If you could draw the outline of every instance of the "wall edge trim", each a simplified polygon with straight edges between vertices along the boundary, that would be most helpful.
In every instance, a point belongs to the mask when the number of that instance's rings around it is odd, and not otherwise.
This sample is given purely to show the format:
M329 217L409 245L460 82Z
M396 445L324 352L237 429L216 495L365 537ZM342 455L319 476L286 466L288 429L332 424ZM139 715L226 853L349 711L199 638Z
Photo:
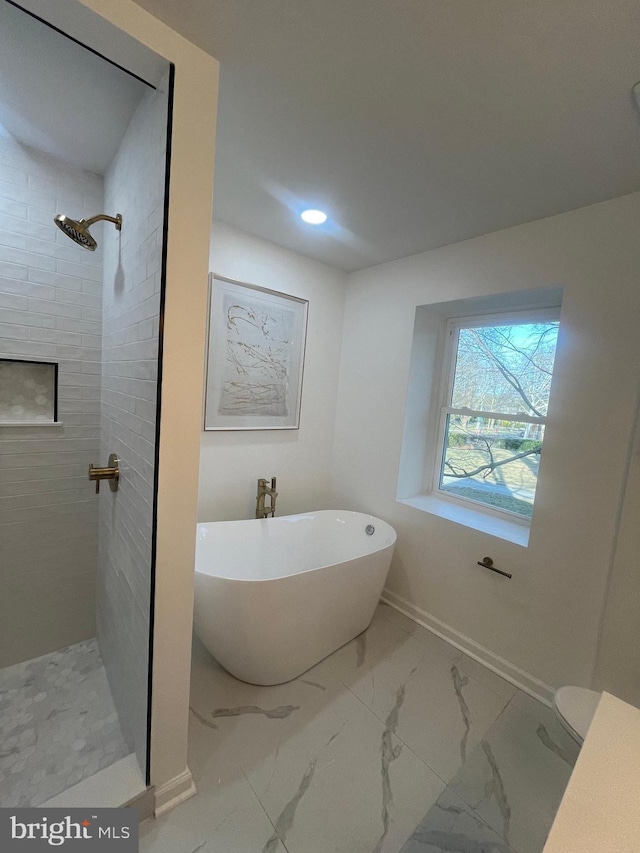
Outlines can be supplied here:
M155 789L151 786L146 788L143 792L129 800L122 805L123 808L136 808L138 811L138 820L140 824L145 820L154 816L155 802Z
M466 654L529 695L551 708L555 689L515 665L492 652L465 635L385 587L381 597L382 601Z
M190 770L187 767L182 773L155 789L155 817L158 818L184 802L197 793L196 787Z

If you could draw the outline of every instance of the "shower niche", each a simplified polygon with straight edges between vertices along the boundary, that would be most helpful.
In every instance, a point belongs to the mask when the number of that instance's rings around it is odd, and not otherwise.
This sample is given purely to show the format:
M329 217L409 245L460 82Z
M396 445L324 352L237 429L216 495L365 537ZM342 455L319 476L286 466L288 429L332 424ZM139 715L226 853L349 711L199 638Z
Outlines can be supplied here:
M19 426L58 425L58 363L0 358L0 426Z

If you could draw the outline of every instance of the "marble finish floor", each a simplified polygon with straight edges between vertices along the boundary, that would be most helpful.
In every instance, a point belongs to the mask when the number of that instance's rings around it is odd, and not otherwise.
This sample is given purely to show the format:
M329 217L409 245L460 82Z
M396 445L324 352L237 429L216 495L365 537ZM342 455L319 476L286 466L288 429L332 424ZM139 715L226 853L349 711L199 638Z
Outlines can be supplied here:
M579 751L550 710L387 605L379 605L370 629L291 683L261 688L237 681L223 670L196 639L193 651L189 759L199 794L162 818L145 822L141 829L140 853L441 853L540 853Z
M96 640L92 639L22 663L0 670L0 807L37 806L124 757L130 752L121 731Z

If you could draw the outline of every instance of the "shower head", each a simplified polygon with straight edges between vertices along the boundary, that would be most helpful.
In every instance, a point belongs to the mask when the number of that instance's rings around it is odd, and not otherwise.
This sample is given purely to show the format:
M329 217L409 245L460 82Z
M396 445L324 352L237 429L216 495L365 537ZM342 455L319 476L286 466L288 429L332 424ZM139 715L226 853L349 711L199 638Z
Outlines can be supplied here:
M122 216L118 213L115 218L102 214L97 215L87 220L83 219L76 221L62 214L54 216L54 223L69 237L84 248L90 251L95 251L97 244L89 229L95 222L104 220L114 223L116 230L120 231L122 227Z

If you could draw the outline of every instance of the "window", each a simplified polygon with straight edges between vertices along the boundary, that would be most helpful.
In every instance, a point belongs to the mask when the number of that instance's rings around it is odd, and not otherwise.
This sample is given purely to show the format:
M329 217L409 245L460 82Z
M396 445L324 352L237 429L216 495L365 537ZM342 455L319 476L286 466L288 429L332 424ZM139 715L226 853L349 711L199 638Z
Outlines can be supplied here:
M434 484L435 492L524 519L530 518L532 514L543 442L559 323L557 310L545 310L532 313L470 318L449 321L447 328L447 348L443 378Z

